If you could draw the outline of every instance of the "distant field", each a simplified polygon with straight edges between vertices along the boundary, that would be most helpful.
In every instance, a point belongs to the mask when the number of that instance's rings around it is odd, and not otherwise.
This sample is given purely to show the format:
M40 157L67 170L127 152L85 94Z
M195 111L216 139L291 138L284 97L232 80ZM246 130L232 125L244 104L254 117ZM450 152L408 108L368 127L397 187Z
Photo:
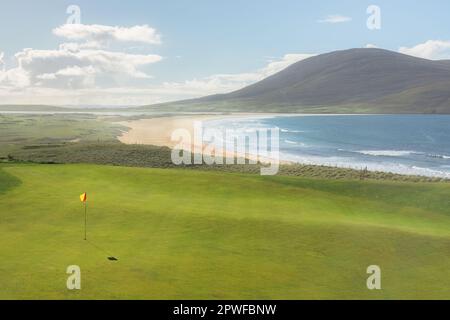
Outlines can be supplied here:
M0 114L0 157L4 157L14 151L30 145L57 145L64 142L77 141L110 141L115 140L120 131L123 127L104 120L94 115L84 114L42 114L38 115L20 114Z
M306 179L295 177L263 177L255 175L174 169L153 169L84 165L2 164L0 171L0 298L127 299L228 299L232 298L265 299L339 298L362 299L450 298L450 185L443 183L418 183ZM75 292L66 290L66 267L73 264L80 265L82 274L82 290ZM366 267L377 263L382 269L382 291L366 290ZM83 209L78 197L85 190L89 194L89 220L88 241L83 241ZM117 257L116 263L106 259L109 255Z

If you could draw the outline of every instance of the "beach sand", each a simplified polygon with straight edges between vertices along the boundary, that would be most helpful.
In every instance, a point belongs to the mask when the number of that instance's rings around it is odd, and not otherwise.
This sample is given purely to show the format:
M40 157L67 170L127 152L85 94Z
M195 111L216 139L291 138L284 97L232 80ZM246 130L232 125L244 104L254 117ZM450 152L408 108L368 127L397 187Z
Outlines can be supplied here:
M172 149L176 146L180 147L180 141L172 141L171 137L173 132L178 129L184 129L188 131L191 137L194 137L194 123L203 121L230 118L237 118L257 116L273 116L273 114L232 114L228 115L198 115L180 116L162 117L121 122L117 123L130 129L126 132L117 137L120 142L127 144L139 144L161 146L166 146ZM223 156L227 158L246 158L255 161L259 161L263 163L270 163L279 162L279 159L264 158L251 154L235 154L228 152L224 152ZM188 150L198 154L206 145L200 146L192 144L192 146L184 145L179 149ZM279 163L291 163L286 161L282 161ZM216 155L222 155L220 153Z
M182 128L188 130L193 137L193 129L195 121L203 121L228 118L259 117L288 116L292 117L305 116L317 116L318 114L284 114L280 113L276 114L272 113L234 113L223 115L218 114L208 115L193 115L171 116L160 117L130 121L118 122L120 124L129 128L128 132L125 132L117 138L123 143L128 144L140 144L162 146L166 146L172 148L178 143L171 140L171 135L174 130ZM322 116L336 116L342 114L320 114Z
M194 136L194 122L227 117L225 116L201 115L197 115L195 116L183 116L163 117L147 119L143 119L132 121L120 122L118 123L131 129L127 132L123 132L121 136L118 137L119 141L126 144L140 144L160 146L165 146L172 148L179 142L171 140L171 136L174 131L178 129L185 129L189 131L192 137Z

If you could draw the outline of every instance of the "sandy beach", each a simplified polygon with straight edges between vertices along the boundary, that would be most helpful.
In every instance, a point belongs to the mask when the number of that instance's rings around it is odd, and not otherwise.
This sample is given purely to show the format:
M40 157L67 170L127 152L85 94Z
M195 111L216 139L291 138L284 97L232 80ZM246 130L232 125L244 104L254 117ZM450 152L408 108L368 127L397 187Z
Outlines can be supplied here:
M228 118L259 117L273 116L273 114L239 114L217 115L190 115L163 117L120 122L118 123L129 128L128 132L124 132L116 138L124 144L139 144L161 146L165 146L172 148L181 146L179 141L173 141L171 138L173 132L178 129L183 129L188 130L192 138L194 135L194 123L198 122ZM223 156L227 158L246 158L255 161L259 161L263 163L270 163L277 162L286 164L291 162L285 161L279 161L279 159L266 158L251 154L241 154L224 151ZM181 149L193 151L197 153L207 146L197 146L193 144L191 146L187 145L183 145Z
M126 132L123 132L121 136L118 137L119 141L126 144L141 144L161 146L166 146L172 148L178 143L171 140L171 135L174 130L182 128L187 130L193 135L194 122L228 118L259 117L288 116L294 117L299 116L317 116L318 114L291 114L249 113L240 113L238 114L230 114L222 115L218 114L208 115L191 115L171 116L120 122L118 123L130 129ZM337 116L338 114L320 114L322 116ZM351 114L355 115L359 114Z
M128 132L123 132L121 136L118 137L119 141L126 144L140 144L160 146L166 146L172 148L177 144L177 141L172 141L171 136L174 131L178 129L185 129L189 131L192 137L194 133L194 122L199 121L203 121L227 117L227 115L197 115L193 116L182 116L162 117L147 119L143 119L131 121L120 122L118 123L129 128Z

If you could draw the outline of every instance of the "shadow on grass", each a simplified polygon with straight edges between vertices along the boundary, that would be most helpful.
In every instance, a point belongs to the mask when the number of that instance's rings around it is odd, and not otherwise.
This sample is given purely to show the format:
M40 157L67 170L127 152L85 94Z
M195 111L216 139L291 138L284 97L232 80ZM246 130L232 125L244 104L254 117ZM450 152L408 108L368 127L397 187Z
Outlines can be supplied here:
M22 184L22 181L18 178L4 171L2 167L0 167L0 195L1 195L16 187L17 187Z
M99 251L100 251L105 254L106 254L108 260L113 261L118 261L118 258L115 257L109 254L109 252L103 248L89 240L86 240L87 244L88 243Z

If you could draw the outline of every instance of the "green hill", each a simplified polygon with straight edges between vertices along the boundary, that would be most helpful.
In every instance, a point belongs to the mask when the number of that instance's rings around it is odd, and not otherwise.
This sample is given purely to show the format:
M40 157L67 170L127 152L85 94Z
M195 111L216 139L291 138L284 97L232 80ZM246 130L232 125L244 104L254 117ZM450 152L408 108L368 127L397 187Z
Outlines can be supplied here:
M381 49L349 49L320 55L295 63L283 70L261 81L231 93L208 96L203 98L143 107L142 109L173 111L224 111L281 112L330 113L433 113L446 114L450 113L450 65L448 61L432 61Z

